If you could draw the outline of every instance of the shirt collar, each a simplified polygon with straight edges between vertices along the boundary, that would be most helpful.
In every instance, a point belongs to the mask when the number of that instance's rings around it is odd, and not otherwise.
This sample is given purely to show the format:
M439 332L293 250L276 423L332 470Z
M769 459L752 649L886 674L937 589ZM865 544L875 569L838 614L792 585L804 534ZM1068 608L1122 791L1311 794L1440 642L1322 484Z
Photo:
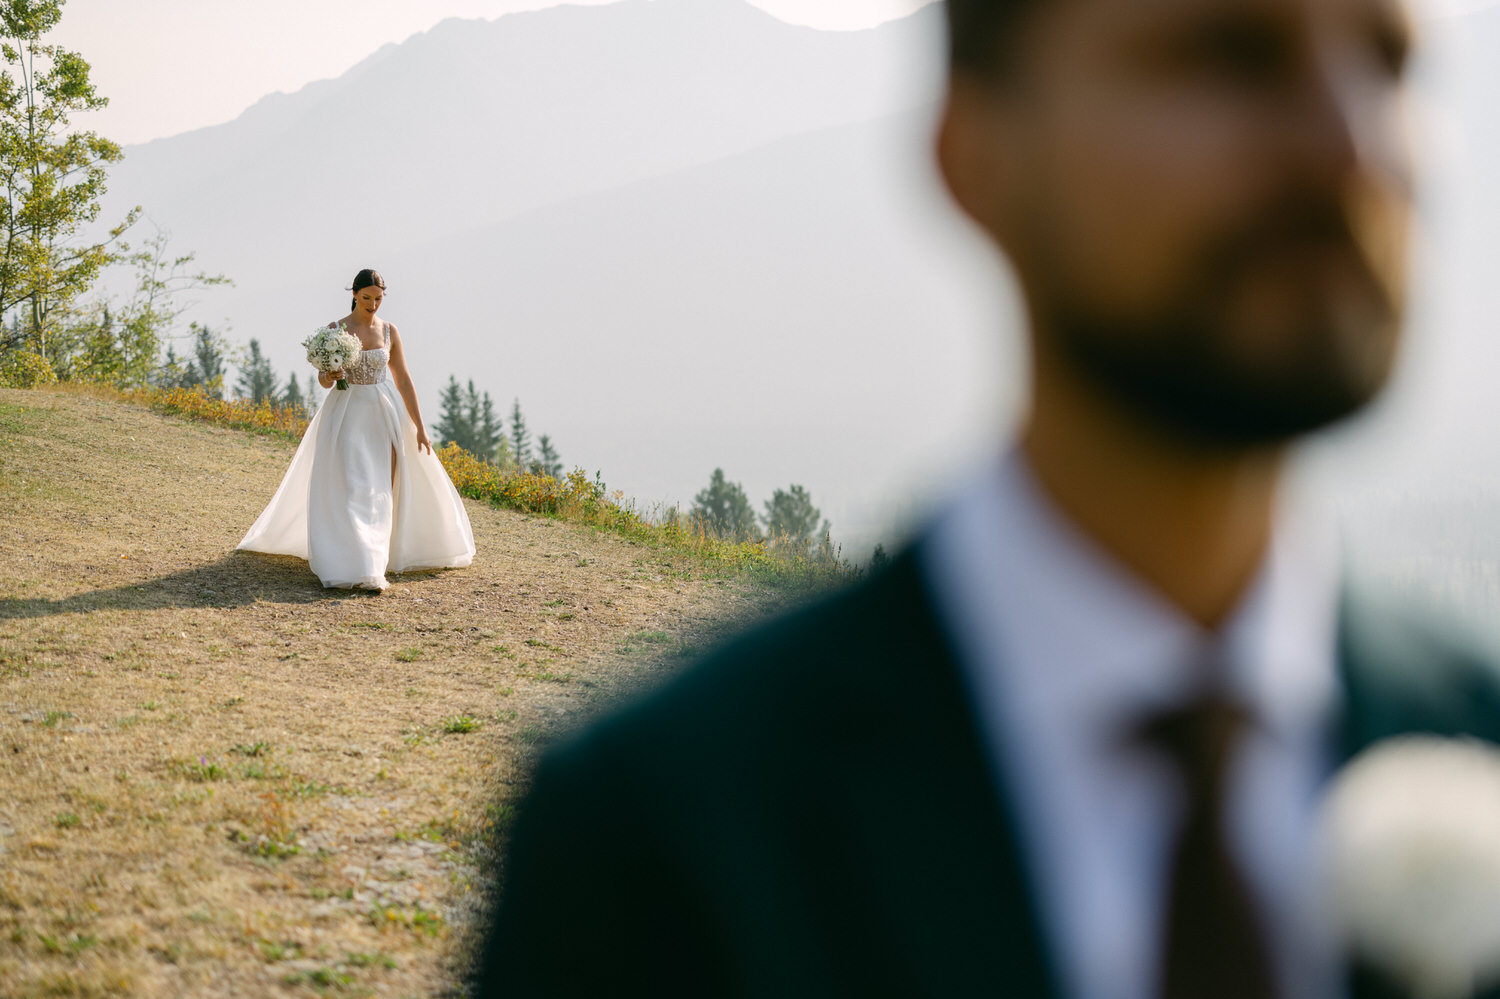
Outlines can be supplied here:
M1219 665L1228 691L1244 701L1267 731L1295 736L1322 722L1334 696L1338 579L1334 531L1319 531L1299 514L1279 511L1266 560L1235 612L1219 631L1211 633L1186 616L1075 527L1048 499L1018 449L966 491L940 520L933 540L941 571L951 585L962 643L978 658L977 667L1014 672L1010 689L1026 689L1037 710L1108 738L1150 714L1190 698L1201 686L1204 663Z

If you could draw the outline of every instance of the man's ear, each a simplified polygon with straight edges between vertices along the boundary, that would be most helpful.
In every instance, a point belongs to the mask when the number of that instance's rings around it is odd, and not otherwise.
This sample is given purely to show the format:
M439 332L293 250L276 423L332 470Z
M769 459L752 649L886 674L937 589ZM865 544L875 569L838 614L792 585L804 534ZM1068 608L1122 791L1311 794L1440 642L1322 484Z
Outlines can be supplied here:
M1014 227L1024 151L1017 144L1016 110L998 89L996 83L956 72L950 78L936 137L936 157L945 185L959 207L1004 248Z

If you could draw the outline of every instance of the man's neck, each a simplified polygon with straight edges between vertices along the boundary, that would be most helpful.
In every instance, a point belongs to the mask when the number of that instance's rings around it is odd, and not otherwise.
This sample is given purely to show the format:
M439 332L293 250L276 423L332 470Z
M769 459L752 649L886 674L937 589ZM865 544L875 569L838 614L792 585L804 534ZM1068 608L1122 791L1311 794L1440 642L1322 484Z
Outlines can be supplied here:
M1022 435L1022 448L1040 485L1057 507L1091 538L1190 617L1212 630L1231 614L1260 567L1269 546L1275 500L1285 448L1251 449L1212 448L1178 441L1094 399L1061 398L1056 386L1039 386L1033 410Z

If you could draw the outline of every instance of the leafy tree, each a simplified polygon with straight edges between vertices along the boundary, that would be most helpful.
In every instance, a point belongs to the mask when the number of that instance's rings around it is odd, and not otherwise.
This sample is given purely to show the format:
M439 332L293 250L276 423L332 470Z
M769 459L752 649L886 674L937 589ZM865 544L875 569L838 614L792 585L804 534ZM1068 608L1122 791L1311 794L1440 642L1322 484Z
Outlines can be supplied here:
M741 485L728 482L721 468L715 468L708 487L696 495L692 512L694 523L706 533L719 538L739 541L757 538L755 513Z
M189 362L186 369L186 376L189 386L200 388L204 394L214 398L222 398L225 378L225 343L222 337L205 325L194 323L191 328L194 338L194 357Z
M188 272L184 266L191 262L192 254L172 260L167 259L167 234L159 230L142 251L122 257L136 267L136 292L122 309L107 301L96 301L83 309L73 306L54 308L53 332L48 337L50 366L63 378L110 383L126 389L146 384L177 384L181 370L166 376L158 359L162 343L169 340L171 328L189 303L180 303L176 295L195 286L225 283L224 277ZM17 312L12 319L15 342L25 342L28 326Z
M537 462L538 469L541 474L556 478L561 478L563 473L563 465L560 457L548 435L539 435L538 440L539 456Z
M513 403L513 408L511 416L511 428L509 442L511 446L511 457L521 469L528 467L531 462L531 444L530 435L517 397Z
M307 410L306 402L295 371L289 377L288 383L282 392L279 400L284 407Z
M767 533L776 542L792 546L806 547L818 533L828 534L829 524L825 519L819 531L820 510L813 505L810 495L802 486L793 484L787 490L775 489L772 499L764 503L765 512L762 517Z
M166 341L170 352L178 319L196 301L183 299L183 294L202 288L234 283L222 274L214 275L191 269L196 255L190 253L173 256L169 250L171 233L158 227L138 250L133 251L127 246L121 246L122 259L134 266L136 274L135 292L122 312L124 325L129 330L129 341L140 352L154 352ZM187 336L196 336L196 330L190 326Z
M498 440L495 447L492 460L495 465L504 468L514 467L514 463L509 439L502 435Z
M70 114L100 109L107 104L89 79L89 64L78 54L40 40L60 22L64 0L0 0L0 58L5 66L0 72L0 316L21 311L23 343L6 342L7 350L27 347L48 361L54 354L52 340L74 301L91 286L102 268L117 259L116 242L138 216L135 208L101 239L82 237L98 219L108 166L123 156L120 146L94 133L70 129Z
M257 339L253 338L248 342L249 352L248 358L241 366L241 370L236 387L239 395L257 404L265 400L272 399L276 393L276 380L270 362L262 353Z
M177 355L174 346L169 343L163 363L154 371L150 382L160 388L192 387L187 367Z
M53 336L51 362L59 376L66 379L108 383L124 387L133 387L149 382L157 364L158 344L153 337L142 335L142 331L126 317L122 317L106 303L99 302L83 313L75 316Z
M825 529L822 533L814 556L819 563L847 568L847 564L841 557L841 546L836 545L832 542L830 533L826 529L826 524Z

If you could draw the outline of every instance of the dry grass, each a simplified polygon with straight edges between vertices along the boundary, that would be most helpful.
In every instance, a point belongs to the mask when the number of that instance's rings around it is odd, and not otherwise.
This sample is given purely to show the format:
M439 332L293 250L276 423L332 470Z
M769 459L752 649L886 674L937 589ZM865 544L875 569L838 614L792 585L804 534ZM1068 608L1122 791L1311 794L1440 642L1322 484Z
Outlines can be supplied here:
M592 481L581 467L559 477L491 464L450 441L435 452L461 495L520 512L537 513L604 530L707 563L720 570L761 573L764 581L792 593L810 593L842 585L861 571L839 557L838 551L814 551L803 541L788 546L783 539L725 539L714 536L676 508L643 511L620 491L608 492L598 472ZM105 383L82 381L48 382L50 392L142 405L156 412L296 441L306 432L310 418L303 407L208 396L198 389L145 387L123 390Z
M302 561L230 550L276 487L293 445L277 439L186 422L78 393L0 390L0 996L440 995L452 992L468 946L490 828L506 824L536 744L628 688L651 680L725 624L763 612L781 598L740 576L716 577L704 563L589 529L469 502L479 555L469 569L399 575L385 595L324 591Z

